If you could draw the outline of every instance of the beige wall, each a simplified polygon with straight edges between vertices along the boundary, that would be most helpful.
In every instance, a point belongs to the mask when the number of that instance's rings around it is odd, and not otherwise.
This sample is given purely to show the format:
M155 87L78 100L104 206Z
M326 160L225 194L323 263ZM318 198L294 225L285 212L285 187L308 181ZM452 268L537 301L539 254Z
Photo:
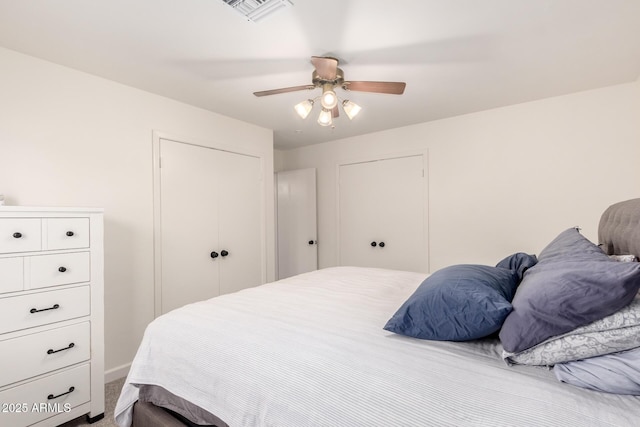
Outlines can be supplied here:
M274 278L273 183L273 169L272 131L254 126L181 103L4 49L0 49L0 194L4 194L8 204L31 206L78 206L101 207L105 208L105 278L106 368L109 373L131 362L145 327L153 319L154 307L153 257L152 130L178 137L194 138L200 142L239 144L246 148L260 151L265 158L268 193L267 197L268 279Z
M279 171L284 170L285 166L286 156L286 152L281 150L274 149L274 169L275 171Z
M558 232L579 224L587 237L596 241L599 215L611 203L640 196L640 121L640 81L486 111L282 152L279 166L282 170L313 167L318 168L319 267L336 266L336 165L344 161L427 149L429 160L429 257L431 272L449 264L472 262L493 264L503 257L516 251L539 252Z
M8 204L105 207L105 241L106 369L113 372L131 362L145 326L153 317L153 224L151 143L153 130L203 141L234 143L263 151L267 164L266 175L272 176L272 158L278 170L318 167L319 266L335 266L336 217L335 212L336 164L342 161L427 149L429 154L429 192L430 260L432 270L457 262L492 262L515 250L537 252L555 234L568 226L581 225L588 237L595 239L598 215L611 202L640 196L640 120L640 82L617 86L467 115L294 150L273 152L271 131L96 77L0 48L0 193L5 195ZM274 278L273 197L267 197L268 279Z

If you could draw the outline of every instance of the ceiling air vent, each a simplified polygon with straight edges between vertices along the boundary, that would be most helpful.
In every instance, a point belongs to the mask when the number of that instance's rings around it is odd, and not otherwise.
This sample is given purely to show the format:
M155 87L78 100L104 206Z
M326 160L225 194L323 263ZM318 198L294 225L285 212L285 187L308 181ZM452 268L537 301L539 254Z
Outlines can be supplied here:
M278 11L287 7L292 6L292 2L288 0L222 0L227 4L247 18L249 20L253 22L257 22Z

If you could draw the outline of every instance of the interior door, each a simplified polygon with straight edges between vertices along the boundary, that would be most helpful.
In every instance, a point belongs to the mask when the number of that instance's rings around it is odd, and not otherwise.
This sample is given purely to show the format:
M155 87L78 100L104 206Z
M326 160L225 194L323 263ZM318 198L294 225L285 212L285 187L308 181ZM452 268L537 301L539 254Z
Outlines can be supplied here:
M219 292L223 294L258 285L262 283L262 268L261 211L261 174L261 166L259 158L241 154L219 151L218 163L219 225L219 241L218 248L220 253L219 262L220 285Z
M161 165L160 169L161 261L161 312L164 313L189 303L213 297L219 294L218 269L221 258L211 258L211 252L218 249L218 175L219 163L217 150L168 140L160 139Z
M316 190L316 168L279 172L276 175L277 207L278 268L278 278L281 279L317 269L317 213Z
M378 251L378 267L411 271L426 271L427 252L424 238L425 214L424 209L425 199L423 171L423 156L411 156L407 157L385 160L376 162L378 179L377 228L379 237L385 246Z
M424 163L422 155L417 155L367 162L341 165L339 169L339 226L340 264L414 271L427 271L427 251L425 237L425 194Z
M339 231L340 265L368 267L379 267L381 262L380 249L377 245L382 237L378 230L378 212L379 206L382 202L378 194L381 178L377 171L377 161L343 165L339 167Z

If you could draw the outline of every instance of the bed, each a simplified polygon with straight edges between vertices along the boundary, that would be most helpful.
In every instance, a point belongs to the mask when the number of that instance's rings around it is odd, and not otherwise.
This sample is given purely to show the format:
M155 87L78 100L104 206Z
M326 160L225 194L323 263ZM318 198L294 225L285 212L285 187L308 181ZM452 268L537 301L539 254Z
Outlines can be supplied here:
M147 328L115 409L116 422L122 427L212 425L220 427L265 426L284 427L357 426L632 426L640 420L640 396L598 391L560 382L551 364L521 364L508 358L521 353L506 352L497 331L479 339L456 341L420 339L383 329L427 282L427 274L370 268L336 267L308 273L182 307L154 320ZM601 247L608 254L640 255L640 198L611 206L602 217L598 233ZM517 273L523 281L513 300L514 307L528 277L538 277L537 265ZM627 311L640 286L631 279L625 287L626 299L622 305ZM631 278L638 266L626 268ZM541 260L539 265L557 263Z

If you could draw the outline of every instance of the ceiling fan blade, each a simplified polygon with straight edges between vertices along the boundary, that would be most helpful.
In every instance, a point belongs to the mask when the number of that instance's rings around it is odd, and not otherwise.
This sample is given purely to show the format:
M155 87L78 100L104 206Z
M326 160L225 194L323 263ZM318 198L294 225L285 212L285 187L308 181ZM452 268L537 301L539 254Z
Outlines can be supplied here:
M310 90L315 89L315 85L303 85L299 86L284 88L270 90L254 92L254 95L258 97L271 95L291 92L305 90Z
M331 111L332 115L332 118L336 118L339 117L339 109L337 104Z
M337 79L337 72L338 60L334 58L328 57L322 57L312 56L311 61L315 68L318 75L321 79L331 81Z
M353 91L372 92L377 93L396 94L398 95L403 94L406 86L406 82L387 82L365 81L345 81L342 86L343 89Z

